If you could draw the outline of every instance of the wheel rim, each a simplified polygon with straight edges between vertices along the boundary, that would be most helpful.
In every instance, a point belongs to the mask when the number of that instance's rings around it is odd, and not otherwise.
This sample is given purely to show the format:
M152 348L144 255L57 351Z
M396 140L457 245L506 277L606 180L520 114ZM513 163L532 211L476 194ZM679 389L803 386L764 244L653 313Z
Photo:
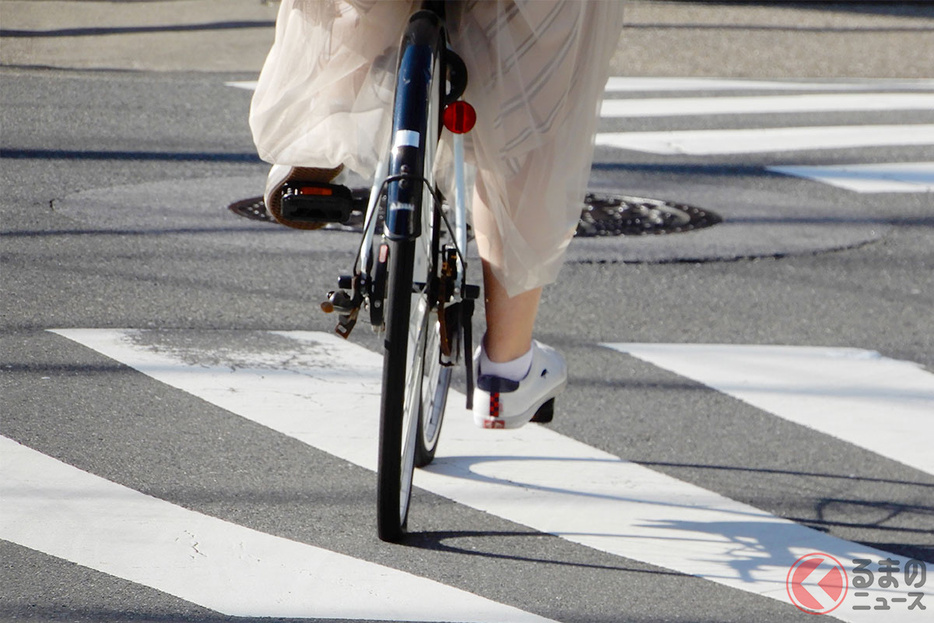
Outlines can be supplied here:
M433 313L430 318L433 320L426 346L425 354L428 359L424 372L422 395L423 404L421 416L421 441L424 448L429 452L433 450L438 440L452 372L450 367L441 365L439 354L440 348L440 324L436 319L437 314Z
M412 302L413 316L409 330L408 368L406 374L406 385L403 421L400 469L400 525L404 525L406 521L411 492L418 428L418 419L422 411L424 368L430 313L428 309L427 296L414 293Z

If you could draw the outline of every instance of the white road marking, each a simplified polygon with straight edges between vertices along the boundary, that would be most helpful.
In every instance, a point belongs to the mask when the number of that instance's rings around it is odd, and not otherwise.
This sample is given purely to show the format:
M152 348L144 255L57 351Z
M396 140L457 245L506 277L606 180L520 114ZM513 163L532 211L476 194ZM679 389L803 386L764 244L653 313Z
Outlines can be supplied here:
M770 413L853 444L932 475L934 468L934 376L915 363L888 359L874 352L848 348L683 344L634 344L618 343L605 345L704 384Z
M257 81L233 81L229 82L226 82L225 85L230 87L244 89L244 90L255 91L257 87L258 83Z
M5 502L0 518L0 537L23 546L156 589L229 616L417 621L440 620L545 623L544 619L437 582L313 546L262 533L168 503L77 469L0 435L0 497Z
M438 456L430 468L417 472L414 484L460 503L599 550L664 567L788 603L785 580L796 558L816 550L846 561L861 558L905 560L871 548L841 540L626 461L539 426L528 426L515 431L487 431L474 428L461 396L451 392ZM363 467L375 468L380 367L381 357L332 335L308 332L276 332L264 341L287 339L294 345L278 344L264 352L238 347L233 333L222 352L199 350L166 333L125 330L68 330L58 333L174 387ZM841 609L833 614L847 621L873 621L872 615ZM419 510L415 507L409 524L417 531Z
M880 79L845 82L835 81L783 81L689 77L685 78L651 77L610 77L605 88L607 93L668 91L725 91L748 90L775 91L861 91L884 90L888 91L901 90L934 90L934 80L914 80Z
M868 125L862 126L798 127L708 130L610 133L597 133L596 145L658 154L675 155L710 155L760 153L788 151L853 148L894 145L934 145L934 124L919 124L915 125Z
M934 110L934 94L920 93L837 93L831 94L780 95L733 97L707 97L608 99L603 101L600 117L609 118L661 117L672 116L695 116L782 113L865 111Z
M906 163L890 163L818 166L769 166L766 170L810 179L860 193L903 193L934 192L934 162L908 162Z

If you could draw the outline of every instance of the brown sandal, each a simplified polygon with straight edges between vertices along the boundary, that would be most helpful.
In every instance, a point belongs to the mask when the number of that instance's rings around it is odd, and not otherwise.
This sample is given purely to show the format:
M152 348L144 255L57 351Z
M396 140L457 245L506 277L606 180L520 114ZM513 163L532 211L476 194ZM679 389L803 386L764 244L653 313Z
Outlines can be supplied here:
M287 175L272 188L265 198L267 210L277 222L292 228L308 230L314 230L325 226L327 222L308 222L291 220L283 217L281 209L281 190L286 183L298 182L328 184L344 169L342 164L335 168L328 169L322 168L292 167Z

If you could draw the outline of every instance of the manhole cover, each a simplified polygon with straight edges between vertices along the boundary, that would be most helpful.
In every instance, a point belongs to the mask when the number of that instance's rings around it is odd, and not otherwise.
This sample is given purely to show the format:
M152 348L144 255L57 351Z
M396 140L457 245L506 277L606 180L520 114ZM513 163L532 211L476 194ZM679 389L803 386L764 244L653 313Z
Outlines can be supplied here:
M585 199L586 207L582 213L576 235L580 237L639 236L686 232L712 226L723 220L715 213L695 207L661 200L603 194L588 193ZM231 211L240 216L254 220L273 223L274 219L268 213L262 196L238 201L228 206ZM354 201L361 209L354 209L349 223L328 225L325 229L336 229L344 231L361 231L363 224L363 214L367 201L368 189L353 189Z
M587 206L582 213L576 235L580 237L623 236L643 236L685 232L712 226L722 221L721 217L711 212L688 205L653 199L588 193L585 199Z
M228 209L240 216L253 220L268 222L274 222L274 220L268 212L264 202L264 198L262 196L241 200L229 205Z

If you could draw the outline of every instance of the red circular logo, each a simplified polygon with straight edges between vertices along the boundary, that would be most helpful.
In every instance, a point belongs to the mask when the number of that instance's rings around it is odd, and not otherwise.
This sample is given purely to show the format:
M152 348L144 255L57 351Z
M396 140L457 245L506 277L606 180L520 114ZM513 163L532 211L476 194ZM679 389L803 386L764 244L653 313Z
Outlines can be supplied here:
M800 557L790 568L786 580L786 589L791 602L802 611L815 615L827 614L841 605L846 596L848 588L848 579L846 571L842 564L831 555L815 552Z

